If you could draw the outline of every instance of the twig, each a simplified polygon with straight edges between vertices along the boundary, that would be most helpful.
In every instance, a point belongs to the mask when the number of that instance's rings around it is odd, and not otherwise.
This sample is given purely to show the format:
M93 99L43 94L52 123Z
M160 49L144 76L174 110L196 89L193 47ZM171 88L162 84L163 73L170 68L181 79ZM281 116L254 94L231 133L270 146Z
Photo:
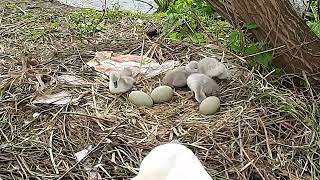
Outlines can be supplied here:
M56 164L55 163L53 154L52 150L53 144L52 145L53 137L54 130L52 130L50 135L49 144L48 150L49 152L50 158L56 174L59 174L59 172Z
M22 163L22 158L21 160L19 155L16 155L16 158L19 165L24 174L26 179L29 179L24 167L21 163Z
M286 45L283 45L281 46L267 50L252 54L242 57L243 58L245 59L246 58L255 56L269 52L273 51L286 47Z
M17 10L18 8L25 16L27 14L26 11L23 10L23 9L16 5Z
M266 139L265 141L266 141L267 148L269 156L270 160L269 158L269 162L271 165L271 160L273 160L272 152L270 148L268 135L267 130L264 124L261 119L260 117L259 120L259 121L264 130L265 135Z
M80 113L74 112L61 112L61 114L69 114L83 116L95 119L106 121L110 121L110 120L103 118L87 114ZM118 117L114 115L107 115L110 117L118 119Z
M240 160L243 166L243 159L244 161L243 154L242 148L243 149L242 137L241 133L242 135L241 128L241 121L242 120L238 121L238 131L239 135L238 136L239 140L239 144L240 148L239 147L240 153Z

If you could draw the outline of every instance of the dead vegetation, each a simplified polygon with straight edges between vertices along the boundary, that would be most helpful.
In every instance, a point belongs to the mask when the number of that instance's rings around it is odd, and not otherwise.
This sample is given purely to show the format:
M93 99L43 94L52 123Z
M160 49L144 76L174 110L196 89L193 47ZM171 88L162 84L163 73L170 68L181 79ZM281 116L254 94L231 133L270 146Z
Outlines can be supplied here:
M258 71L245 69L245 63L227 54L225 58L231 71L234 75L230 81L220 83L223 88L221 100L222 104L220 112L212 116L203 116L198 113L198 106L190 92L184 89L179 89L171 102L157 105L150 108L137 108L127 101L127 95L113 95L108 92L107 79L84 64L93 58L94 52L104 50L111 50L118 53L146 54L162 62L166 60L176 60L183 62L200 59L201 55L222 54L219 50L187 43L172 44L165 41L147 37L144 33L142 25L137 25L134 17L124 17L105 20L106 32L80 36L75 33L69 25L69 13L75 10L56 3L29 0L12 2L6 0L0 3L0 149L0 179L88 179L88 171L93 175L100 175L105 179L129 179L137 172L141 159L156 145L176 139L190 147L202 161L211 175L217 179L319 179L319 131L318 126L320 114L319 103L319 90L311 88L308 84L308 79L300 79L307 84L302 88L293 87L291 80L294 75L285 75L278 77L271 75L262 75ZM69 92L75 97L80 100L66 105L41 105L32 103L33 99L40 95L53 93L63 91ZM88 81L86 85L73 86L56 81L56 77L63 74L76 75ZM139 78L136 88L149 92L159 84L161 77L149 79ZM86 158L80 162L76 161L75 153L91 146L92 148ZM50 23L59 18L60 26L50 30Z

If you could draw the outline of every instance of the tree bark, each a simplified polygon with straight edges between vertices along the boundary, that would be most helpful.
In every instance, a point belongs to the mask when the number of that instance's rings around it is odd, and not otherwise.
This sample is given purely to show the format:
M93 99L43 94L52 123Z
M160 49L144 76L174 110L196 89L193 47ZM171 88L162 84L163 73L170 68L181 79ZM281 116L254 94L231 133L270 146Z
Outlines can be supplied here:
M218 0L207 0L214 8L219 13L227 19L235 28L247 23L255 23L258 28L253 31L254 36L259 40L262 41L268 40L274 47L279 47L284 45L284 47L274 52L274 56L273 63L277 64L284 70L289 73L300 73L304 72L317 80L320 80L320 39L310 29L303 20L296 12L288 0L226 0L222 1Z

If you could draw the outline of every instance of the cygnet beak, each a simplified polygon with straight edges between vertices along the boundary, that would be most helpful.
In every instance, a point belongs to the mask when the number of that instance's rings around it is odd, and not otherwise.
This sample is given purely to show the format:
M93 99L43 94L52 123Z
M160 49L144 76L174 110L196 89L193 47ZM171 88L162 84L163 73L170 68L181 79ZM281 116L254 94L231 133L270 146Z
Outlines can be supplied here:
M118 81L114 81L113 84L114 82L114 87L117 88L118 86Z

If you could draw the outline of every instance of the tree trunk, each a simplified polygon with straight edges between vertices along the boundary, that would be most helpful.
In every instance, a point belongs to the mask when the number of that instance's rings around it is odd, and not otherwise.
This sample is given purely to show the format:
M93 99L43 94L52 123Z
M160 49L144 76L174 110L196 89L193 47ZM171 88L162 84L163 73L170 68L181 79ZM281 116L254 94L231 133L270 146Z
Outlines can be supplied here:
M274 52L274 58L273 62L277 64L287 72L290 73L300 73L304 72L308 75L311 76L317 80L320 80L320 39L310 29L303 20L296 12L288 0L224 0L223 2L219 0L207 0L215 9L219 13L227 19L234 27L238 27L245 23L255 23L258 28L252 32L259 41L268 40L275 47L286 46Z

